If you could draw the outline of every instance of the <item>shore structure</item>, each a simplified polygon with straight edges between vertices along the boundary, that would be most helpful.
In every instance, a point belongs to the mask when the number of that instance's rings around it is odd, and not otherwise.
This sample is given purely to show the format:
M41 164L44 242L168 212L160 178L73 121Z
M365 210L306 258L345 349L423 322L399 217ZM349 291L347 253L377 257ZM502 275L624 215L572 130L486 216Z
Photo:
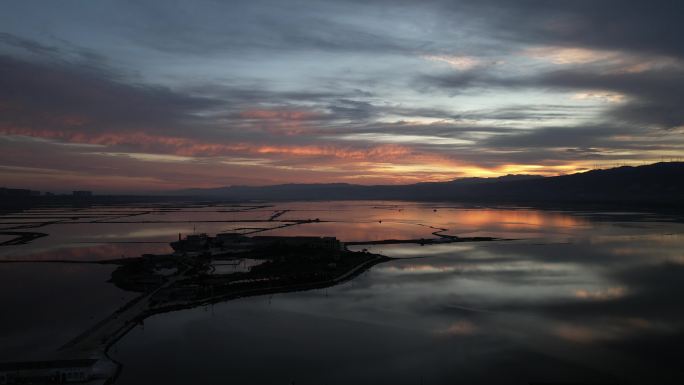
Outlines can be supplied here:
M314 237L248 236L236 233L224 233L212 237L206 234L190 235L170 244L174 250L172 254L156 255L147 254L140 257L106 261L119 266L112 274L111 282L121 289L140 293L137 297L64 345L48 360L41 361L0 363L0 385L27 383L53 384L68 383L101 384L112 383L121 368L107 356L108 348L151 315L221 302L236 298L330 287L351 279L376 264L388 260L386 256L347 250L344 244L334 237ZM242 262L251 260L252 266L246 270L221 273L216 271L217 262Z
M170 243L173 253L160 255L146 254L137 258L127 258L96 262L119 265L112 273L111 282L121 289L139 293L136 298L122 306L113 313L61 347L50 360L27 362L0 363L0 385L24 383L69 383L102 384L111 383L118 375L120 367L107 356L108 348L151 315L217 303L237 298L330 287L351 279L375 265L392 259L382 255L370 253L365 249L351 252L346 246L413 243L422 245L457 242L474 242L498 240L490 237L463 238L445 234L446 229L435 228L434 239L409 239L349 242L344 243L333 237L287 236L250 236L234 232L222 233L212 236L205 234L193 234ZM225 266L227 261L229 265L249 265L247 269L222 272L216 268Z
M205 233L193 235L189 235L183 240L180 233L178 241L170 243L175 255L198 256L215 256L237 254L248 252L274 250L280 249L285 250L312 250L325 251L336 253L346 250L344 244L334 237L288 236L248 236L238 233L221 233L212 238Z

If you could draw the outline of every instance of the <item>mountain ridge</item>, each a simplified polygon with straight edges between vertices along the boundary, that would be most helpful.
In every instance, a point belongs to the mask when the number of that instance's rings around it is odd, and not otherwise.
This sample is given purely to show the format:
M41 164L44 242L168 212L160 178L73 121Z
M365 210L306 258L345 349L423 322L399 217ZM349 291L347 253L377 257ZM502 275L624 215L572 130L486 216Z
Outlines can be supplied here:
M300 184L295 183L264 186L234 186L204 189L189 189L173 191L169 195L179 195L236 200L273 200L277 201L306 200L359 200L366 199L472 201L541 202L684 202L684 162L661 162L642 166L624 166L608 169L599 169L567 175L548 177L533 175L509 175L493 178L465 178L442 182L425 182L407 185L359 185L344 183Z

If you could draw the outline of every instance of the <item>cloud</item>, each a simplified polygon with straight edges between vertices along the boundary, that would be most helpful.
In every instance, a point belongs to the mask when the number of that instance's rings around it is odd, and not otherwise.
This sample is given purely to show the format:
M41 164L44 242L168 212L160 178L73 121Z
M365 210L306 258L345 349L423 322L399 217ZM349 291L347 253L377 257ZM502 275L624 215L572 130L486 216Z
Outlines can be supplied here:
M112 130L181 130L184 121L193 120L192 114L218 105L220 101L176 93L168 88L138 84L126 84L104 72L95 73L80 71L78 66L59 63L28 62L5 56L0 56L0 70L3 75L0 79L0 101L2 101L2 114L0 122L3 126L11 125L37 129L56 128L65 130L86 129L90 132Z
M607 300L611 300L622 297L626 295L626 289L623 287L617 286L619 287L611 287L606 289L596 290L578 289L580 290L575 291L575 296L580 299L593 300L602 301Z
M481 61L477 58L465 56L459 56L437 55L428 55L423 57L427 60L435 62L442 62L447 64L453 68L459 70L468 70L473 68L481 64Z
M290 181L352 179L360 182L442 180L464 175L485 175L532 170L550 174L584 169L598 160L642 161L681 151L684 116L679 105L684 87L683 50L676 36L683 27L676 16L682 5L657 1L652 7L633 0L550 2L537 0L380 1L305 1L287 5L274 1L199 2L191 5L152 1L35 8L26 2L10 1L0 18L5 30L0 35L0 129L5 139L32 138L46 150L62 154L67 143L72 154L96 147L89 156L116 163L125 154L136 154L132 160L157 165L174 157L189 157L188 166L227 165L237 174L259 169L258 180L275 180L275 172L287 170Z
M477 326L471 322L466 320L461 321L455 322L450 325L446 328L438 331L438 335L439 334L450 336L464 336L476 334L480 330Z
M288 53L292 52L315 51L338 53L358 52L399 54L413 52L429 42L410 36L400 36L380 24L374 29L368 24L360 26L358 20L365 20L364 13L376 11L377 5L326 1L284 5L276 1L268 1L258 4L247 1L235 1L228 3L204 1L191 7L182 5L170 9L163 1L149 1L133 5L135 17L145 21L145 27L137 29L136 40L148 47L165 52L207 56L220 55L227 51L248 55L261 52ZM169 38L169 31L173 32L174 39ZM199 7L205 12L196 12Z
M684 4L667 0L659 0L647 3L637 0L606 0L598 2L590 0L580 0L564 2L551 2L543 0L527 0L512 2L504 0L466 0L457 2L446 2L442 3L453 11L467 12L471 16L485 17L486 23L494 34L503 31L508 35L507 39L537 45L551 45L594 50L621 50L680 57L684 57L684 49L678 37L684 34L684 29L679 16L684 10ZM498 35L501 39L507 37Z
M573 147L598 146L614 147L619 145L615 137L637 134L639 130L615 126L605 126L598 125L594 126L560 127L548 127L496 136L485 141L487 145L494 147L523 148L553 148L560 147L564 148Z
M0 35L0 43L25 51L42 56L50 55L51 56L62 53L59 49L53 46L45 45L30 39L22 38L6 32L2 32Z
M581 48L555 47L532 47L524 50L523 54L536 58L548 60L556 64L582 64L593 63L601 61L607 61L613 59L618 55L617 53Z
M634 125L651 125L669 129L684 125L684 113L678 104L684 97L684 68L674 68L633 72L604 72L593 70L572 69L544 72L540 74L521 77L508 77L496 75L483 71L471 71L464 73L421 76L418 80L432 89L438 88L450 93L462 93L471 89L507 89L512 90L535 89L550 89L558 91L568 91L582 95L597 95L596 90L602 90L597 94L611 101L624 101L606 112L604 118L615 120Z

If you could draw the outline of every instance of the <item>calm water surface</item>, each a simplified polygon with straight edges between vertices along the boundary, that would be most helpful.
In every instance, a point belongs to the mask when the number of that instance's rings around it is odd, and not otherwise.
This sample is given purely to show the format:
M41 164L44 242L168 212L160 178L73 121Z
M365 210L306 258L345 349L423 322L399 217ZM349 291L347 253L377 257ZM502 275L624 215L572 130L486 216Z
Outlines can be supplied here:
M505 241L432 245L384 245L365 248L400 259L377 265L352 281L327 289L245 298L210 306L153 316L120 340L109 353L124 366L117 384L173 383L306 384L392 383L397 384L511 383L552 382L682 384L681 348L684 344L684 310L680 297L684 290L684 227L681 218L651 213L545 211L520 208L477 208L454 205L401 202L322 202L318 203L282 203L236 211L229 206L164 209L156 207L86 208L68 216L61 212L28 212L1 219L0 228L42 221L29 216L67 216L64 221L31 230L51 234L26 245L0 248L0 259L68 259L91 260L169 251L166 243L175 239L178 233L263 230L262 235L331 235L347 241L433 237L435 231L462 236L491 236L509 239ZM102 317L134 296L106 283L112 267L87 265L31 264L0 264L0 300L4 309L15 309L16 318L3 316L0 338L4 358L57 347L98 317ZM282 227L293 220L317 219L321 222ZM275 212L289 209L274 221L267 221Z

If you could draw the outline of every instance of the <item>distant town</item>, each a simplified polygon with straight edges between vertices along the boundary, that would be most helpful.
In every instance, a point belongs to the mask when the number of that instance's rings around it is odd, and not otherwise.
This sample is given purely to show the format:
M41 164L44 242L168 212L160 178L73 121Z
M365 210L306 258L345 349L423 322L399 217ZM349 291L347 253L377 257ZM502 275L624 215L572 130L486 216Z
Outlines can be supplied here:
M34 190L26 189L6 188L2 187L4 188L0 188L0 197L21 198L46 196L50 197L55 196L70 196L80 198L86 198L91 197L94 195L92 191L82 190L76 190L69 194L67 193L57 194L50 192L43 192Z

